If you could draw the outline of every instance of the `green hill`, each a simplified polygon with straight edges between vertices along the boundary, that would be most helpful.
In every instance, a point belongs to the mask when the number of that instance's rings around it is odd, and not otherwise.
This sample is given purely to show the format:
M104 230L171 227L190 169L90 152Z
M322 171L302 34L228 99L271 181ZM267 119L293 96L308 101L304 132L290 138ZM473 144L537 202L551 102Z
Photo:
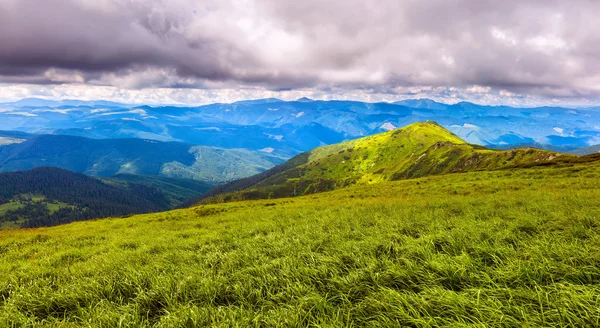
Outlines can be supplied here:
M521 166L540 165L554 161L569 160L576 156L531 148L507 150L493 150L467 143L433 121L412 124L403 128L334 145L321 147L299 155L282 165L257 175L217 187L202 197L216 197L210 201L223 201L247 199L274 198L303 195L331 190L356 184L369 184L441 174L483 170L494 170Z
M335 191L292 198L214 204L154 214L80 222L49 228L0 231L0 327L569 327L598 327L600 318L600 164L591 161L566 167L546 166L440 175L399 181L357 185Z

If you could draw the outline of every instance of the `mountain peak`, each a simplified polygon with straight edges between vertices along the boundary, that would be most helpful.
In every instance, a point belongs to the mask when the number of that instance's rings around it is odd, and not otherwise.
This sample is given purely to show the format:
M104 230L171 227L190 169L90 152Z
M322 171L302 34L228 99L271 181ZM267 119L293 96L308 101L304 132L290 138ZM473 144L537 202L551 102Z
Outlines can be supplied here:
M426 98L421 98L417 99L410 99L394 102L394 104L400 105L413 108L430 109L444 109L448 107L448 105L446 104L440 103L430 99Z
M401 128L387 132L388 133L393 133L399 130L409 134L414 138L417 137L422 138L424 143L447 142L451 142L457 144L462 144L466 143L466 142L444 127L438 123L434 121L429 120L422 122L417 122L413 123Z
M264 98L262 99L245 100L234 102L233 104L255 105L258 104L266 104L270 103L283 102L283 100L276 98Z
M303 97L298 99L297 98L296 102L313 102L314 100L310 98L306 97Z

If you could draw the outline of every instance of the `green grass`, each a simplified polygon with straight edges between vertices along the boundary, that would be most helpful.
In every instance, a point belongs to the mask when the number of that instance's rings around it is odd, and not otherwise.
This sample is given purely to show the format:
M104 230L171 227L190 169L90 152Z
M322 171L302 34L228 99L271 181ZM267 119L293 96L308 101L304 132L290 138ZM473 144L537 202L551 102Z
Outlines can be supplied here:
M0 221L0 230L6 230L19 229L24 221L23 219L19 219L19 220L12 222L14 221Z
M55 203L47 203L46 206L50 212L50 214L52 214L62 208L71 207L71 208L75 208L76 207L65 203L59 202Z
M591 327L600 325L600 165L582 164L560 168L536 168L454 174L359 186L303 197L215 204L155 214L74 223L57 227L0 232L0 326L71 327L203 327L208 326L235 327L301 327L393 327L486 326L527 327L550 326Z
M0 205L0 217L5 215L7 211L14 210L21 208L25 206L24 204L18 201L10 201L9 203L1 204Z

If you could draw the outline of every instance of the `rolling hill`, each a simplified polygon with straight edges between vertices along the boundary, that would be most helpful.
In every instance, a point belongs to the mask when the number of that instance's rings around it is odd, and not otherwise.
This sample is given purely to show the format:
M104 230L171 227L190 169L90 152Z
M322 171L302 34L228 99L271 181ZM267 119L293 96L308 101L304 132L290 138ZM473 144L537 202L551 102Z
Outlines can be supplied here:
M93 139L63 135L22 135L3 132L6 137L19 139L19 141L0 146L0 172L8 172L29 169L42 166L52 166L93 176L106 177L118 174L129 174L194 179L213 184L226 182L256 174L283 162L282 158L264 152L241 149L227 149L205 146L197 146L176 142L165 142L143 139Z
M494 150L467 143L435 122L421 122L399 129L334 145L321 147L294 157L286 163L254 176L217 187L202 196L204 198L217 196L213 201L286 197L303 195L331 190L355 184L367 184L441 174L483 170L494 170L519 166L540 165L554 160L567 159L575 156L531 148L507 150Z
M47 226L96 218L162 211L176 207L185 199L196 196L209 189L211 185L199 182L179 179L122 175L102 180L57 168L49 167L41 167L26 171L0 173L0 228L29 227Z

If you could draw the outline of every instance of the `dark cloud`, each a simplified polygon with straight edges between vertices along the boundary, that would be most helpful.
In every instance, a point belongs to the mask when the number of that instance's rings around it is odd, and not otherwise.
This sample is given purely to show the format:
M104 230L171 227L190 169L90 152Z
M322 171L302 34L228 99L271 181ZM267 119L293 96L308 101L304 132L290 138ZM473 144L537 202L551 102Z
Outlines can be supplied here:
M261 86L273 90L287 90L295 88L349 88L386 90L393 95L397 86L453 87L466 88L474 85L517 93L528 93L550 97L587 97L600 95L600 30L595 17L600 10L600 2L593 0L557 1L553 0L509 1L487 0L381 0L284 1L276 0L208 0L200 2L191 0L95 0L3 0L0 5L0 83L86 83L130 88L161 87Z

